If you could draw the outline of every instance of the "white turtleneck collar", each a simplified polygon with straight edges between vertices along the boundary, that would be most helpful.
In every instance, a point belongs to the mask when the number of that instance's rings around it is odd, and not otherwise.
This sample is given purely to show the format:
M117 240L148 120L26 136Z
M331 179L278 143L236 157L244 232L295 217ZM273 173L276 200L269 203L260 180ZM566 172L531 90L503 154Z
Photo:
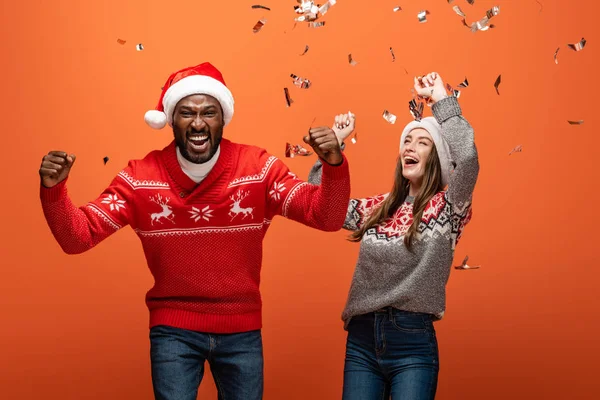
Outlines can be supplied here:
M192 180L197 184L201 182L209 173L215 165L219 157L220 153L220 144L214 156L211 159L204 163L200 164L193 163L186 159L182 156L178 147L176 147L176 152L178 161L184 173Z

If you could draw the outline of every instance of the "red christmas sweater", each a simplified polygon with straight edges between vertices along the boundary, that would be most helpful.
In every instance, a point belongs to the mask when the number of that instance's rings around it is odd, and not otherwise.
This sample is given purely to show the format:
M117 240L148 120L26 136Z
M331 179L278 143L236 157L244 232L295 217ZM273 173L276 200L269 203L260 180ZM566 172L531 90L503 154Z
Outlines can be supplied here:
M163 325L211 333L233 333L261 329L261 298L259 289L263 239L274 217L280 215L323 231L335 231L341 228L345 218L350 194L349 171L346 158L341 166L324 165L322 184L318 186L299 180L280 160L257 147L233 143L223 138L219 159L209 174L199 185L194 182L182 171L177 159L174 142L162 150L153 151L141 160L130 161L98 198L82 207L76 207L69 198L64 181L52 188L41 187L40 196L45 217L55 238L67 254L83 253L125 226L130 225L140 238L155 285L147 292L146 303L150 312L150 326Z

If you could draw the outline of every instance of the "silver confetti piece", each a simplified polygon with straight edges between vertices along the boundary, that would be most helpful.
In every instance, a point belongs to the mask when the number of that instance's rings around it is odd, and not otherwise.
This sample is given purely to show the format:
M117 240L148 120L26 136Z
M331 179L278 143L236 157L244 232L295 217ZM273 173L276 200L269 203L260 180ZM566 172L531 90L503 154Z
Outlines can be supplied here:
M427 10L423 10L419 12L417 16L420 23L423 23L427 22L427 17L425 17L431 13Z
M351 142L352 144L356 144L357 143L358 133L359 132L355 132L353 135L352 139L351 137Z
M302 78L295 75L296 74L291 74L291 79L292 77L294 81L294 85L298 87L303 89L307 89L311 86L311 82L307 79Z
M385 120L389 123L391 124L395 124L397 118L396 115L395 115L391 113L387 110L384 110L382 115Z
M398 6L394 8L393 11L394 12L400 11L403 9L399 6Z
M450 84L446 84L446 87L447 89L454 97L459 98L461 93L460 91L454 89Z
M495 16L499 14L500 10L500 7L498 6L494 6L486 12L486 15L488 19L490 19Z
M325 15L325 14L329 9L332 6L336 4L336 0L330 0L327 2L322 6L318 10L321 15Z
M460 266L455 266L454 268L459 270L478 269L481 267L479 266L469 266L467 263L467 262L469 258L467 255Z
M464 18L464 17L467 17L458 5L454 5L456 6L453 6L453 10L460 16Z
M144 46L140 43L136 45L136 50L138 51L142 51L144 50Z
M395 62L396 58L392 47L390 47L390 51L392 58L392 62Z
M467 77L465 77L464 81L460 83L457 87L462 88L466 88L470 85L469 84Z
M309 25L310 28L317 28L321 27L325 25L325 21L322 21L318 22L310 22Z
M518 145L513 149L512 148L511 152L509 152L509 156L513 154L513 153L522 152L522 145Z
M586 44L586 41L583 37L580 42L575 44L568 44L568 47L575 51L580 51L584 48Z
M409 103L409 110L414 119L414 120L419 121L422 119L424 107L424 103L421 101L417 101L416 99L412 99Z

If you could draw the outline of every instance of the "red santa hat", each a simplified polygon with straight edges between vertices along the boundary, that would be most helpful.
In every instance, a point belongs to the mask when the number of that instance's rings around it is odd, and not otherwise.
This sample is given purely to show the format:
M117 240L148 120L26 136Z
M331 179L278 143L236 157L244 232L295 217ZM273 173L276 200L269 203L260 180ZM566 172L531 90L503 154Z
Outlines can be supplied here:
M183 69L174 73L169 77L164 86L157 106L155 110L146 111L144 121L151 127L155 129L162 129L167 123L172 127L174 109L179 101L185 97L196 94L203 94L212 96L218 100L222 108L224 121L225 126L231 121L234 110L234 102L233 95L227 87L221 73L214 66L207 62L195 66Z

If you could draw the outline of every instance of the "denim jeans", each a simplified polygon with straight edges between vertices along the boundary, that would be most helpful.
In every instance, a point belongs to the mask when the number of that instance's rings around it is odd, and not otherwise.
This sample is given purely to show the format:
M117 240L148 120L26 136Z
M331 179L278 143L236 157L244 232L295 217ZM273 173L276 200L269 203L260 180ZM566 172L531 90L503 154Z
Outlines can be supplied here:
M385 310L353 317L348 326L348 332L344 373L343 400L388 400L391 395L391 400L429 400L435 398L439 368L438 348L432 316L428 314L414 313L389 308Z
M263 395L263 355L261 330L232 334L208 334L165 326L156 326L150 329L152 381L156 400L196 400L199 385L203 377L205 361L208 361L218 392L218 400L261 400Z

